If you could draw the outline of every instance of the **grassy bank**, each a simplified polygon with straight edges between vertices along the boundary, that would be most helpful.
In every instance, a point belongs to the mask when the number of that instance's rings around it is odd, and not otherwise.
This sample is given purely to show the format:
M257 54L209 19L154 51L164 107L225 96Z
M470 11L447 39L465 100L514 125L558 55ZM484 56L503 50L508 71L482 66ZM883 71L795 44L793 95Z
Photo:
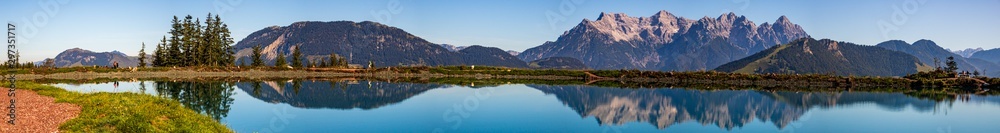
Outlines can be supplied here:
M82 109L78 117L70 120L60 126L60 130L72 132L233 132L224 125L209 117L183 107L179 102L146 94L130 93L109 93L105 92L95 93L83 93L73 92L52 86L28 82L17 82L17 89L34 91L41 95L53 97L59 102L64 102L79 105Z

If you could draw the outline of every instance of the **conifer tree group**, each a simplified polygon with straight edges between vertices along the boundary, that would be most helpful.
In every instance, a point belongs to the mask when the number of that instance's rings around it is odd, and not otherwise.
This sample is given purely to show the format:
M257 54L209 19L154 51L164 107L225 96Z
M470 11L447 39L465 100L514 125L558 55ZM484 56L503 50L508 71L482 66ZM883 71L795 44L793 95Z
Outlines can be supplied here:
M171 22L172 29L168 32L170 37L164 36L156 47L152 55L152 66L162 67L167 66L178 66L182 67L189 66L231 66L235 57L233 57L234 52L231 48L230 44L234 43L227 25L225 25L219 16L209 13L206 18L203 26L200 19L187 15L182 20L175 16Z

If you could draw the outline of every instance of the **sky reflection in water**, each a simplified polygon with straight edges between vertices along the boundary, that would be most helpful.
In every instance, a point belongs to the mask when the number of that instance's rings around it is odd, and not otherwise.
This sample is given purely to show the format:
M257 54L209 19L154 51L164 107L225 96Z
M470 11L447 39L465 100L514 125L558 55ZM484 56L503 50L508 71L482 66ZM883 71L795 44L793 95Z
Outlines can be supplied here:
M225 82L157 82L145 81L141 86L139 82L122 82L116 87L111 83L81 84L53 84L59 87L82 92L141 92L176 99L188 107L218 119L238 132L424 132L480 132L489 131L512 132L985 132L1000 131L1000 113L1000 96L972 96L966 99L938 101L913 97L898 93L842 92L798 92L738 90L640 89L625 89L585 86L521 85L481 86L473 87L435 84L371 82L367 81L334 82L324 81L274 81L229 83Z

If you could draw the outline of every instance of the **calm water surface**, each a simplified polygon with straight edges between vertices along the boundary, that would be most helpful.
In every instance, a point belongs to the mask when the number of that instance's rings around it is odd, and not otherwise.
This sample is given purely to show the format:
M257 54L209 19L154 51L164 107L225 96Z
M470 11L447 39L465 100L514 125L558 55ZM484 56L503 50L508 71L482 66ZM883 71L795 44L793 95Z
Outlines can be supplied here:
M347 81L343 82L309 81L220 82L133 82L78 84L53 84L59 87L81 92L140 92L179 100L187 107L219 120L238 132L612 132L855 132L930 132L934 133L967 132L1000 132L1000 96L973 96L942 100L921 99L897 93L841 92L779 92L744 90L693 90L678 88L646 89L629 89L583 86L533 85L466 86L410 83L393 83L374 81Z

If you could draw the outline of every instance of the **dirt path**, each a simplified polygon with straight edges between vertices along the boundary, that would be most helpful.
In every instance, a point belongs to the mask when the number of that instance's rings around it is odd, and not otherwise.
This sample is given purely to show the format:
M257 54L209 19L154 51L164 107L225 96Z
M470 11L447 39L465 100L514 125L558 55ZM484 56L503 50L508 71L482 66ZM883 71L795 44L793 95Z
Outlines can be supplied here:
M80 106L67 103L55 103L54 98L39 95L33 91L23 90L16 90L16 125L11 125L6 122L10 119L8 115L10 102L10 97L6 95L8 88L0 88L3 92L4 95L0 95L0 105L2 105L2 122L0 122L0 132L8 133L35 132L59 132L58 126L70 119L77 117L81 110Z

